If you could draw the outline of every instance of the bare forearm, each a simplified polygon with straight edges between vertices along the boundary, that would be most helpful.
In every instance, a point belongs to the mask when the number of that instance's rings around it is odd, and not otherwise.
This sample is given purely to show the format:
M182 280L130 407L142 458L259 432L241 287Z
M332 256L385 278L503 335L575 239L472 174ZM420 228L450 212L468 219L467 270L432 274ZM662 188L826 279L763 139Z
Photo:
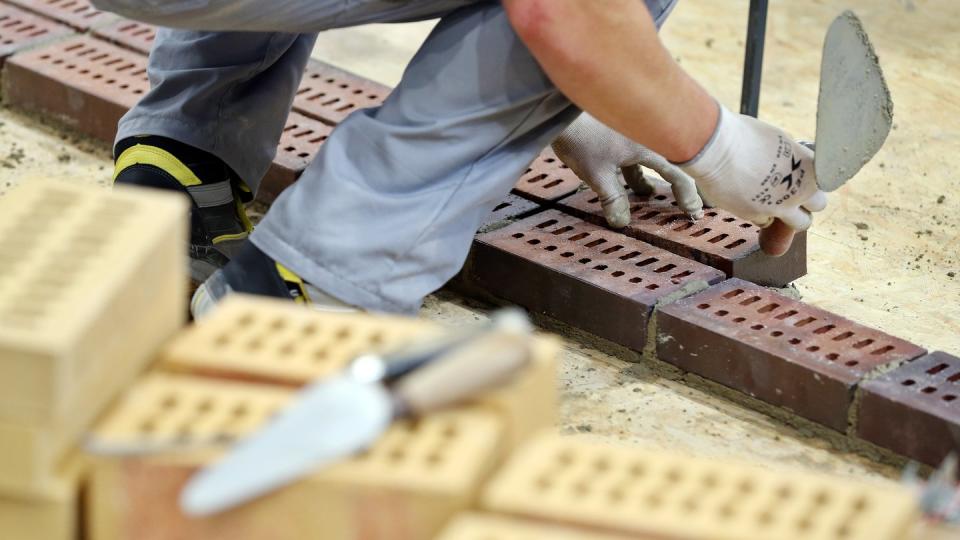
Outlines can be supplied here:
M557 87L576 104L609 126L675 162L690 160L705 145L714 131L718 118L717 104L708 93L678 66L659 40L654 23L641 0L505 0L504 4L519 35Z

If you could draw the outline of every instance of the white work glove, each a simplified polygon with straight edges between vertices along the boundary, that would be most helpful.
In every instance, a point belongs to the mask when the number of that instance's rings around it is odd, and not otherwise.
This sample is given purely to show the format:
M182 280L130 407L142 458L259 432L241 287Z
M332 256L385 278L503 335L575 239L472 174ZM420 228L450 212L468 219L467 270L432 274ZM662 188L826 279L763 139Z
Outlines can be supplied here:
M815 175L812 151L795 141L782 130L751 117L733 113L720 105L720 121L712 138L694 159L681 165L682 169L695 179L702 194L709 202L761 227L769 227L777 218L795 231L805 231L812 223L811 213L823 210L827 204L826 194L819 190Z
M565 164L599 196L605 217L610 226L616 228L624 227L630 223L630 205L618 173L622 169L623 176L630 188L642 196L648 194L653 190L642 175L641 165L654 170L670 183L679 208L696 220L703 216L703 202L698 194L694 180L677 167L658 154L611 129L588 114L584 113L554 141L552 146L555 153Z

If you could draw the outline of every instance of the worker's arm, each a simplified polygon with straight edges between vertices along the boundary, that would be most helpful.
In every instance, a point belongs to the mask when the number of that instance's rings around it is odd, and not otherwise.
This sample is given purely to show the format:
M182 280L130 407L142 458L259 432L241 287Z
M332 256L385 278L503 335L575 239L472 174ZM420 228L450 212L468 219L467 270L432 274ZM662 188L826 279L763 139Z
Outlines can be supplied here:
M809 212L821 210L826 204L825 195L817 189L813 168L813 154L782 131L757 120L730 112L721 106L675 62L660 41L650 14L641 0L503 0L514 29L554 83L573 102L611 128L677 164L694 179L709 202L765 227L778 218L796 230L806 229L812 223Z

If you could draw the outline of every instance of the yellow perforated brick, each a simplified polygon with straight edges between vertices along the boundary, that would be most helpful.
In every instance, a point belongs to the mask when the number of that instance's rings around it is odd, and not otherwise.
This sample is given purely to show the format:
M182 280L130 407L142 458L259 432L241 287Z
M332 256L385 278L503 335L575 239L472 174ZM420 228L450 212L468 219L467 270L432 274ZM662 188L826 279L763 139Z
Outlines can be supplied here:
M394 316L323 313L304 309L289 302L239 295L234 295L218 306L213 313L174 339L162 352L163 366L169 370L248 381L301 385L341 370L357 355L394 349L410 341L439 334L444 329L431 322ZM557 406L556 361L561 347L556 340L541 336L535 340L531 366L509 384L480 398L481 402L501 413L506 422L508 444L512 446L528 434L554 424Z
M338 371L359 354L395 348L413 339L438 332L437 326L405 318L356 314L320 313L283 301L258 297L234 295L218 306L214 312L174 339L164 350L162 356L166 367L182 371L272 382L300 384Z
M617 536L598 533L590 531L540 523L497 515L472 513L459 516L451 524L447 526L437 540L624 540L631 538L642 540L642 537L630 536Z
M147 190L121 189L113 191L32 181L0 198L0 494L42 493L52 481L52 471L67 449L124 385L153 358L160 345L183 325L186 311L187 276L185 255L187 204L181 197Z
M502 453L502 423L496 413L468 407L395 424L368 451L323 470L295 484L245 506L209 518L189 519L181 514L177 506L178 493L196 468L214 461L223 450L217 447L164 453L140 458L97 457L91 484L90 524L93 540L140 539L147 529L157 538L210 539L392 538L407 539L431 538L449 517L469 506ZM252 431L277 412L293 393L277 386L159 373L147 376L108 414L93 434L97 444L126 448L143 443L158 448L170 440L185 443L231 441Z
M515 454L484 491L483 502L485 509L541 519L575 523L623 533L656 535L694 540L757 539L878 540L903 538L918 514L910 492L896 487L874 485L791 471L771 471L751 466L686 457L672 453L606 446L570 437L542 436Z

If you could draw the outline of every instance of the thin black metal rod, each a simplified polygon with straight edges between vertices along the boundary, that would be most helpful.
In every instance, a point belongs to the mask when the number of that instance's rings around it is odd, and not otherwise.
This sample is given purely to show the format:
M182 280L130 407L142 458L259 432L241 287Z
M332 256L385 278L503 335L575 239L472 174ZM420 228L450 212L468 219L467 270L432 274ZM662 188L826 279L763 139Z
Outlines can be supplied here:
M743 79L740 113L756 117L758 113L762 72L763 57L768 7L768 0L750 0Z

